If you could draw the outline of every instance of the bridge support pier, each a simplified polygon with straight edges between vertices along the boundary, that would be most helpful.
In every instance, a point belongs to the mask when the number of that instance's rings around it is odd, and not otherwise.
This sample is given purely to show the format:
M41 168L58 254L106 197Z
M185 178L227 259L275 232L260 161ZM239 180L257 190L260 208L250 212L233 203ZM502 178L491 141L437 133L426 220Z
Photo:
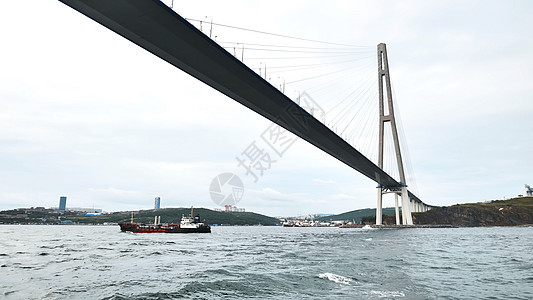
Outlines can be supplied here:
M383 221L382 217L383 213L382 202L383 198L383 194L393 193L395 198L395 211L396 225L413 225L411 212L416 210L416 203L410 199L409 194L407 187L397 188L391 188L380 186L377 187L377 193L376 220L376 225L383 225ZM398 196L401 196L402 218L400 223L400 216Z
M395 199L395 213L396 221L396 225L401 225L400 220L399 210L398 199L398 193L394 193Z
M382 205L383 189L380 187L377 188L378 195L377 199L376 218L376 225L382 225Z
M402 208L402 218L404 222L402 223L405 225L413 225L413 223L411 211L411 201L408 194L407 187L406 188L405 186L401 188Z

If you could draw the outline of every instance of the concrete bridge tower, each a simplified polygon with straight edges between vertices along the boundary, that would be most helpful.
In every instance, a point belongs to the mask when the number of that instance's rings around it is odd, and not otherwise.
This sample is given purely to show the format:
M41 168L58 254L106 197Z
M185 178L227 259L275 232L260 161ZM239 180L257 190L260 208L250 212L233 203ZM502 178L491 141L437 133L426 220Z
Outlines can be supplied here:
M384 193L394 193L395 197L396 219L396 224L400 224L399 216L398 195L401 195L402 207L402 224L409 225L413 224L411 212L411 206L413 206L409 198L403 164L394 112L392 93L386 46L387 44L381 43L377 46L378 68L379 109L380 114L379 139L378 168L383 169L384 141L385 125L390 123L392 134L401 187L389 187L378 185L378 194L376 214L376 225L382 225L382 198Z

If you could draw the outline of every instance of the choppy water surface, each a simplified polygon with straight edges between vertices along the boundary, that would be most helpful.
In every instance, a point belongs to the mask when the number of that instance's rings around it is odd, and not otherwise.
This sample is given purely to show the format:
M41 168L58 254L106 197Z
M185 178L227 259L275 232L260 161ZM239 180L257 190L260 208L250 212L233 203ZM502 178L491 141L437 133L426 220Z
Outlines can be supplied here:
M15 299L310 299L377 299L384 298L429 299L533 299L533 228L386 229L374 230L330 228L233 227L214 227L211 234L142 234L120 233L118 226L21 226L1 225L0 230L0 298Z

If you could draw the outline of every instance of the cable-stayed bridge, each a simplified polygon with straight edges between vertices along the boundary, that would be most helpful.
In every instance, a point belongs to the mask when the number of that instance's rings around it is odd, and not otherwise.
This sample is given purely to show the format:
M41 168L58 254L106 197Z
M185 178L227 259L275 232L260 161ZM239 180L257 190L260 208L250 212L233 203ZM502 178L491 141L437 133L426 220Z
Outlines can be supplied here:
M280 77L276 85L267 75L267 62L255 70L243 62L246 54L255 50L290 53L319 54L328 57L339 57L348 56L352 46L321 42L333 46L346 46L334 51L329 47L306 47L288 46L270 45L255 43L242 44L224 41L217 42L212 30L213 22L195 20L201 28L196 27L162 2L157 0L120 0L114 1L92 0L60 0L78 11L238 102L277 124L378 183L377 194L376 224L382 224L382 195L388 193L395 194L396 224L413 225L411 212L421 212L432 208L408 190L394 109L393 94L385 44L379 44L377 50L377 85L372 93L373 84L364 84L358 87L360 94L375 94L379 104L377 113L368 115L360 122L365 123L375 119L377 125L377 161L373 161L350 139L369 131L353 122L356 117L354 111L360 111L371 102L367 101L360 106L350 103L351 97L346 97L327 112L338 112L327 127L325 110L317 105L301 105L300 96L293 100L284 93L287 85L302 81L329 75L329 73L288 81ZM285 67L287 71L321 67L318 62ZM385 171L385 163L386 159L395 160L390 171ZM401 195L402 223L399 218L398 195ZM203 33L202 26L209 27L209 34ZM269 64L271 69L283 68ZM365 139L372 144L373 138ZM342 65L348 62L336 61Z

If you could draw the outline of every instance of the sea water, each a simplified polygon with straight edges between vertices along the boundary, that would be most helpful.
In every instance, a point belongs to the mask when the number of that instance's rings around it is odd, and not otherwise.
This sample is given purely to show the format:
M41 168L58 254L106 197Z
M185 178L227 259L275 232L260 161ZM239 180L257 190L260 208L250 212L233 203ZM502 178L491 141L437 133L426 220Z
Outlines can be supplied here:
M66 226L0 225L0 298L13 299L320 299L533 299L533 227L370 229L254 227L212 227L212 234L173 234L155 233L145 234L121 233L118 226Z

